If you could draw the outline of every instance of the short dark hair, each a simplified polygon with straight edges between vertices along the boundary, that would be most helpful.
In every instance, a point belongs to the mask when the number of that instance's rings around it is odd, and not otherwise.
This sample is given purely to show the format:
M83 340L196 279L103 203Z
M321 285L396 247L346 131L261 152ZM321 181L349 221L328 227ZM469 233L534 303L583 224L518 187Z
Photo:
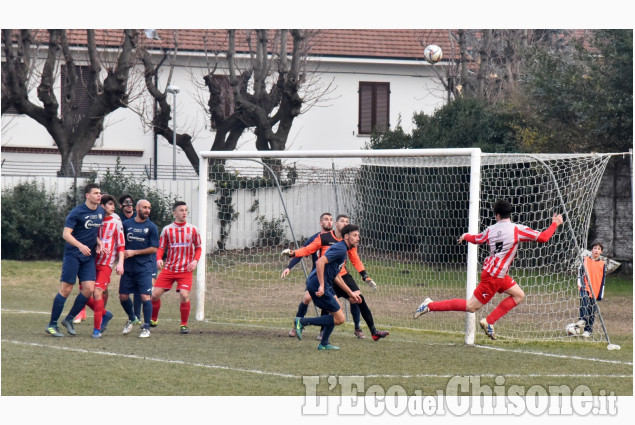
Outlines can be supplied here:
M93 188L94 189L98 189L100 188L99 184L95 183L89 183L91 184L87 184L84 189L84 193L87 194L91 192Z
M102 194L101 201L99 202L103 205L105 205L110 201L112 201L116 206L116 201L114 197L112 195L108 194Z
M347 234L354 231L359 231L359 226L352 224L346 224L341 231L342 237Z
M350 219L347 215L343 214L341 214L336 217L336 221L338 221L342 218L348 218L350 221Z
M325 216L332 216L332 214L328 212L325 212L320 215L320 220Z
M186 202L184 201L176 201L173 205L173 211L177 209L178 207L183 205L187 206Z
M592 250L595 246L599 246L603 252L604 249L603 244L599 241L595 240L597 241L592 242L591 244L591 248Z
M510 218L511 216L512 210L512 206L510 202L506 200L497 200L495 203L493 208L495 215L499 215L503 219Z
M121 206L126 199L130 199L134 206L134 200L132 196L128 193L125 193L119 197L119 203Z

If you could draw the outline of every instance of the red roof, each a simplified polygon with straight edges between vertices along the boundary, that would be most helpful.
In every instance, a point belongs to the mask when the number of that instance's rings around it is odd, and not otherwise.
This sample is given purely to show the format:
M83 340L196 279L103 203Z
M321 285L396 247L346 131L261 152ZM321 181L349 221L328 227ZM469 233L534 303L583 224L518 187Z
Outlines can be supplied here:
M408 59L422 59L424 47L429 44L438 44L446 52L450 52L449 30L433 29L320 29L312 41L311 54L321 56ZM227 45L227 30L219 29L157 29L160 40L152 40L145 38L142 31L140 39L150 47L161 48L173 48L176 33L179 50L188 51L223 50ZM114 47L120 45L123 38L123 30L98 29L96 33L97 45ZM67 37L72 45L86 45L86 30L67 30ZM248 52L246 41L248 30L238 30L236 38L236 48L238 52ZM47 32L43 30L34 30L37 34L37 38L44 42L48 37Z

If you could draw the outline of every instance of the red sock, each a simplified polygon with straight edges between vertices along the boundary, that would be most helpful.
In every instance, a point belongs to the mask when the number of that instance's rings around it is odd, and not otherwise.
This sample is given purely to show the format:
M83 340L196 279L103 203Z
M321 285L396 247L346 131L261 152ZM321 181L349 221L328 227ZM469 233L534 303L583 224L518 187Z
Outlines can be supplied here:
M183 326L187 326L188 321L190 312L190 301L185 302L180 304L181 324Z
M95 301L93 297L92 296L87 300L86 305L94 311L95 311Z
M103 298L98 300L94 300L93 304L95 304L91 307L94 311L94 329L101 329L101 327L103 315L105 313L104 309L104 305Z
M156 301L152 301L152 311L151 320L156 322L158 319L159 312L161 305L161 300L159 299Z
M452 299L448 300L432 302L428 305L429 311L466 311L466 305L467 301L464 299Z
M498 305L490 314L486 319L488 324L492 325L517 305L513 297L509 296L502 301Z

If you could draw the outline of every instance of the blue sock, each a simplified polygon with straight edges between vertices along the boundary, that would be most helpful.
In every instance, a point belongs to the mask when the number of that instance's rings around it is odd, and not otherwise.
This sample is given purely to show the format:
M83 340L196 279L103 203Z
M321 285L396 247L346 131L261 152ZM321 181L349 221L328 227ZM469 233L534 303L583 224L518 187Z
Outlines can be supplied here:
M133 310L133 305L132 300L129 298L124 301L125 300L120 300L120 303L128 316L129 320L134 320L135 316Z
M325 326L323 332L322 340L321 341L321 345L328 345L330 336L334 329L335 325L331 324L332 325Z
M328 315L321 316L308 318L302 318L299 322L304 326L312 325L317 326L325 326L334 325L334 320L332 315L328 314Z
M141 319L141 309L142 303L141 299L140 294L135 293L133 296L134 310L134 314L137 318Z
M305 316L307 312L308 308L308 305L307 305L302 302L299 305L298 310L296 314L296 317L300 317L301 318Z
M144 327L150 327L150 323L152 312L152 304L151 300L147 300L142 302L143 311L144 323Z
M63 310L66 299L62 295L58 293L54 298L52 308L50 321L48 326L56 326L60 316Z
M359 304L354 303L356 304L350 304L350 308L351 314L353 318L355 329L360 329L360 324L361 314Z
M88 300L87 296L86 298L82 293L79 293L76 298L74 303L70 311L66 317L67 320L71 320L75 318L74 317L78 315L85 306Z

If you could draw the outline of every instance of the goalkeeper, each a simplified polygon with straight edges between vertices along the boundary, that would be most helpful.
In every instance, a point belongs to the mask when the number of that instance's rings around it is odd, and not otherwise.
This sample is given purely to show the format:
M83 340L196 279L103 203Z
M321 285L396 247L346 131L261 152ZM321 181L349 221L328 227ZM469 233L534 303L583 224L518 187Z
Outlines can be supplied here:
M371 312L359 288L350 274L344 266L338 276L334 281L334 290L337 297L342 297L348 299L351 304L351 313L353 317L355 329L354 333L357 338L365 338L360 326L360 314L364 319L369 328L373 340L376 341L389 335L389 332L377 330L374 324L374 320ZM349 217L345 215L339 215L336 220L335 230L319 234L314 241L307 246L294 251L292 250L284 250L291 257L301 257L309 255L319 251L321 255L331 246L343 239L342 229L349 224ZM371 289L376 290L376 285L373 280L369 277L357 253L357 246L350 248L348 255L349 258L362 277L363 280L367 282ZM307 310L299 308L297 317L303 317ZM306 295L302 303L308 307L308 301ZM325 229L324 223L321 223L323 230Z
M480 282L469 301L461 298L434 302L430 298L426 298L413 314L415 319L431 311L457 311L476 312L497 293L504 293L508 294L486 318L481 319L479 323L486 335L495 341L494 325L497 321L524 300L525 294L519 286L507 273L517 251L520 242L533 241L545 243L552 237L559 225L563 223L562 215L554 213L551 226L542 232L535 231L524 225L512 223L511 218L512 206L508 201L499 200L494 204L493 211L497 222L478 235L464 234L459 238L458 243L465 241L475 244L481 244L488 243L490 248L490 256L485 259Z

